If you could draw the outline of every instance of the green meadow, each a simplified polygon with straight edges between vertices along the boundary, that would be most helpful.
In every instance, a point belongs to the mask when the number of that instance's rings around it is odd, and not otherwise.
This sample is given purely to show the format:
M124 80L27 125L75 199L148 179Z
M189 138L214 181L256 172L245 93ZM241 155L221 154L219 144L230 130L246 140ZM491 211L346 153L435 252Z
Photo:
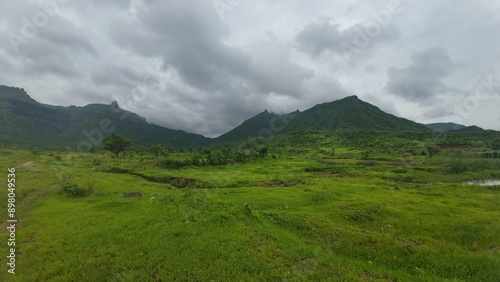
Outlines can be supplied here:
M216 156L235 148L189 149L172 151L166 156L158 156L144 150L127 151L117 157L108 152L84 153L4 149L0 151L2 227L0 231L2 267L0 281L493 281L500 281L500 186L462 185L463 181L478 179L500 179L500 159L489 159L443 150L431 158L427 155L403 156L403 150L368 149L342 142L332 136L320 136L313 140L277 140L245 161L225 160ZM7 223L7 169L16 167L16 275L7 272L6 257L9 253ZM123 193L141 192L142 198L124 198ZM467 149L472 153L481 151L477 148Z

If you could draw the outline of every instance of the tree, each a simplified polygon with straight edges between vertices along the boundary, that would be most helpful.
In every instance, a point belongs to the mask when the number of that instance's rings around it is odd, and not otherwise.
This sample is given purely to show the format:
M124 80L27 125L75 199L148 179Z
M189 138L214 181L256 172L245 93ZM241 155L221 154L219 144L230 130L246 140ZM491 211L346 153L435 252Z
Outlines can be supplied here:
M495 150L500 150L500 138L498 138L494 140L492 144L492 149Z
M434 147L430 145L428 145L427 148L428 153L430 157L431 158L432 158L434 150Z
M153 144L149 146L149 152L156 156L156 157L163 156L165 157L168 156L169 152L169 149L166 148L159 144Z
M116 133L113 133L113 134L109 136L104 139L104 145L105 149L114 153L118 157L119 153L123 151L128 147L132 146L132 141Z
M268 148L267 147L263 147L259 149L259 154L262 156L260 157L264 157L266 156L268 152Z
M430 158L431 158L436 154L438 154L441 150L439 146L434 144L427 144L426 148Z

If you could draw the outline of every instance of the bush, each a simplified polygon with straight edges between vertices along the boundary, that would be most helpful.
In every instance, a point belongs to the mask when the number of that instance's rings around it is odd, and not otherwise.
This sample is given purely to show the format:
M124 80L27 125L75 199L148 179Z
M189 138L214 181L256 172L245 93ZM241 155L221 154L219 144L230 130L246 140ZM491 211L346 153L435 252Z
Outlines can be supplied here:
M332 174L342 174L346 173L347 169L347 167L345 166L333 166L330 171L331 171Z
M453 160L447 164L446 171L449 173L457 174L461 173L466 172L468 168L466 163L462 161L458 160Z
M89 189L86 189L79 186L75 184L64 184L62 188L66 195L70 197L82 197L86 196L90 193Z
M492 143L492 149L495 150L500 150L500 138L495 139Z
M92 159L92 164L96 166L100 165L101 163L101 159L97 157L94 156Z
M307 172L319 172L328 171L329 169L329 167L324 165L323 166L315 165L317 166L312 165L314 166L309 166L304 168L304 171Z
M500 152L486 152L482 154L482 157L485 158L500 158Z

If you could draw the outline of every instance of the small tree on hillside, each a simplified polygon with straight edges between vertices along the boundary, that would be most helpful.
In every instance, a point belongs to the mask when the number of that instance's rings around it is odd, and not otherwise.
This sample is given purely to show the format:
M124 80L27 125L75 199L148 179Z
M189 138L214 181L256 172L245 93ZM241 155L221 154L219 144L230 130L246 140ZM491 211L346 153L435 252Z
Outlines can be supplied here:
M261 156L262 157L266 157L266 156L268 152L269 151L267 147L263 147L259 149L259 153Z
M104 148L109 151L113 152L118 157L119 153L123 151L132 145L132 141L116 133L113 133L113 134L109 136L104 139Z
M436 154L438 154L441 150L439 146L434 144L428 144L426 147L429 157L431 158Z
M498 138L494 140L492 144L492 149L495 150L500 150L500 138Z
M159 144L153 144L148 147L150 153L151 153L156 156L154 157L164 156L164 157L168 156L168 155L170 151L168 148L163 146Z

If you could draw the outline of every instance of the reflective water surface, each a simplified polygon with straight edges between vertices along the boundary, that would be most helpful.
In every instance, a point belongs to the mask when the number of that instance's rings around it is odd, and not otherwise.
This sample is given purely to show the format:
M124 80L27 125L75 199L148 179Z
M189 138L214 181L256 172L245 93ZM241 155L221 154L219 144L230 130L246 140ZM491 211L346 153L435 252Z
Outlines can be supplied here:
M472 184L485 186L489 186L500 185L500 180L475 180L471 181L463 182L463 184Z

